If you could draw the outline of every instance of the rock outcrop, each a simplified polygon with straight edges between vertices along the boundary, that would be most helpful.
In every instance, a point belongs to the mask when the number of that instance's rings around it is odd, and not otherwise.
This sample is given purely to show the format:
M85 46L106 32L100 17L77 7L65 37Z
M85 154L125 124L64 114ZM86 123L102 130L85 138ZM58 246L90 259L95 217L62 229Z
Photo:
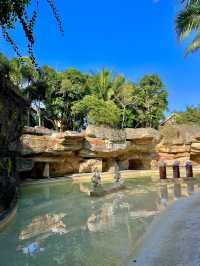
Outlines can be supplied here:
M168 165L172 165L173 161L176 160L183 164L188 160L191 160L194 164L198 164L200 161L200 127L196 125L173 125L165 127L160 129L161 140L159 144L157 145L156 150L159 155L159 160L165 160Z
M21 154L23 157L20 170L24 175L28 175L32 177L53 176L61 176L72 173L82 173L93 172L96 168L100 171L113 171L117 168L124 170L150 169L157 168L159 160L165 160L167 165L171 165L175 159L184 164L187 160L191 160L196 164L200 163L200 127L194 126L173 126L160 128L160 131L150 128L130 129L121 130L90 126L82 133L68 131L60 133L39 128L26 128L21 139L22 144L21 149Z
M155 147L159 140L160 139L159 132L153 129L137 129L117 130L100 127L89 126L85 132L81 133L68 131L61 133L57 133L39 128L25 128L24 134L21 138L21 154L23 158L19 167L23 177L24 176L36 177L47 176L62 176L66 174L73 173L93 172L95 168L99 169L101 171L114 171L117 167L124 170L127 169L149 169L156 160L157 156L155 152ZM32 161L32 169L30 170L31 163Z

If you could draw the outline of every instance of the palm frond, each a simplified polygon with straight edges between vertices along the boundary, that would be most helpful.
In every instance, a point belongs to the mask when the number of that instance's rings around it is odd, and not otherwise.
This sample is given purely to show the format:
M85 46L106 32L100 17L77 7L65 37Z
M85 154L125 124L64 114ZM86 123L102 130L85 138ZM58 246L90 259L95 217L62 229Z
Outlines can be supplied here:
M189 45L185 51L185 55L186 57L189 53L193 53L197 51L200 47L200 31L195 37L191 43Z
M188 6L177 15L176 22L176 30L177 34L180 39L181 40L185 39L193 30L196 31L199 29L200 25L200 4L192 4Z

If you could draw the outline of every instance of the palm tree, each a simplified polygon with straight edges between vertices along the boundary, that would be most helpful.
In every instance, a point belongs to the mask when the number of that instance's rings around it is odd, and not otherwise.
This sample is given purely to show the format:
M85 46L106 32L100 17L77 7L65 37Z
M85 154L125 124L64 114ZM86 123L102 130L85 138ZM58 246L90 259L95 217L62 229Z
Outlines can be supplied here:
M200 47L200 0L183 0L182 3L184 4L184 8L178 14L176 18L176 28L177 34L179 38L181 41L185 39L194 32L195 36L194 37L186 49L185 54L187 55L192 52L192 53L197 51Z
M89 82L90 83L89 85L92 93L93 93L99 98L104 100L105 101L109 100L112 96L112 85L113 77L111 72L107 69L102 69L102 70L92 76Z

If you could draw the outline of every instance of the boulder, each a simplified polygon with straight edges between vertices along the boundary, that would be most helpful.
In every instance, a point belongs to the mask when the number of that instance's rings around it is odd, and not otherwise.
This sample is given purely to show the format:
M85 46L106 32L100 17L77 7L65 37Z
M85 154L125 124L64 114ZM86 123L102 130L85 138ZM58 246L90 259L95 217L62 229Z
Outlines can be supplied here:
M101 173L103 169L102 168L102 160L100 159L88 159L83 161L80 164L79 169L79 173L90 173L95 171L95 169L98 169Z
M158 143L160 139L160 135L159 131L156 130L152 128L135 128L137 129L130 128L126 128L125 131L126 136L126 140L130 140L137 144L154 144Z
M126 134L124 130L115 129L107 127L101 126L99 126L89 125L86 130L85 132L85 136L87 137L94 138L98 138L103 140L107 139L116 142L120 142L125 140L126 138Z

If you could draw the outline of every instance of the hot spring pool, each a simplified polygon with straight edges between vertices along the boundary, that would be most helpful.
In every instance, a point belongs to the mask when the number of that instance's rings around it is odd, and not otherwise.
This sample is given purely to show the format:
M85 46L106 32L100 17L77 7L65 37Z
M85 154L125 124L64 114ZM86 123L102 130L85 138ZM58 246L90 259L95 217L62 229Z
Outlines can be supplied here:
M127 189L101 198L89 198L86 193L80 192L80 184L69 181L65 181L53 183L30 185L21 186L17 214L15 218L4 230L0 232L0 266L53 266L57 265L82 266L122 266L127 264L133 256L137 247L156 214L165 208L171 202L180 197L186 197L199 190L199 181L170 181L154 182L150 177L142 178L130 179L125 182Z

